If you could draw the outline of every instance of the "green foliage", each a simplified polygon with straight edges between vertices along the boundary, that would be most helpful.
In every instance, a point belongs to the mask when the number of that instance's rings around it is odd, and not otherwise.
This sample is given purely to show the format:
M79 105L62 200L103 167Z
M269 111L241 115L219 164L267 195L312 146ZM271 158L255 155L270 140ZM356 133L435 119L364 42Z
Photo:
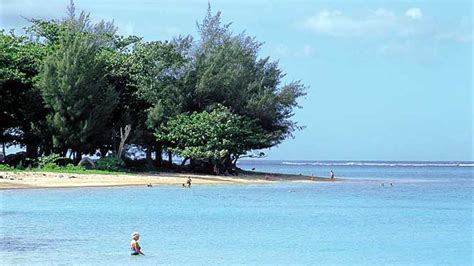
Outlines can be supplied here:
M15 170L25 170L27 169L21 161L20 163L19 163L15 166Z
M235 113L254 121L272 137L272 141L268 143L270 148L290 136L292 132L300 127L290 119L293 115L293 109L297 107L297 99L305 94L305 88L298 80L282 86L281 81L285 75L279 68L277 62L271 62L269 58L259 59L258 55L261 43L243 33L234 36L229 28L229 24L222 25L219 12L213 16L209 7L207 16L198 27L201 38L197 46L192 67L188 76L188 82L192 82L195 87L193 105L193 109L199 111L211 108L216 104L221 104L228 107Z
M13 144L36 145L38 138L31 128L45 117L45 110L41 100L41 97L34 85L38 78L38 74L42 61L46 54L46 50L43 45L31 41L24 36L17 36L12 33L7 34L2 30L0 33L0 122L0 142Z
M75 166L72 164L68 164L64 166L61 166L60 162L63 161L67 162L69 159L65 157L63 157L57 154L50 154L52 155L44 156L38 158L38 169L42 170L43 171L82 171L86 169L81 166Z
M167 141L172 145L171 151L185 158L187 157L195 159L208 159L220 161L225 160L232 155L239 156L252 149L266 146L268 139L257 125L241 116L231 113L229 109L219 104L213 111L195 112L191 114L182 114L175 117L168 121L163 129L164 134L156 133L157 138Z
M80 166L76 166L72 164L69 164L65 166L60 166L55 163L50 162L48 163L47 163L40 168L41 171L54 172L85 172L86 170L84 167Z
M46 171L57 171L61 169L61 167L54 163L50 162L48 163L47 163L41 166L40 169Z
M183 95L184 90L183 77L187 70L186 66L189 59L185 55L191 45L191 37L178 38L170 42L151 42L137 45L134 52L132 59L136 61L137 74L135 78L138 86L137 96L152 107L148 109L147 120L147 124L149 128L156 129L170 117L186 111L186 104L187 100L185 95Z
M57 154L50 154L52 155L43 156L38 158L39 165L38 163L39 168L42 168L47 165L52 164L56 164L56 161L60 159L64 158Z
M204 20L198 24L199 37L195 40L189 36L180 36L168 41L155 41L145 42L138 36L118 36L114 24L102 21L93 24L88 13L82 12L76 16L74 4L70 4L66 18L59 20L30 19L32 25L27 30L28 37L0 32L0 133L0 143L25 145L28 157L54 152L63 155L71 151L76 162L85 154L115 150L120 140L119 128L131 124L133 129L128 143L146 151L149 159L152 151L157 151L159 159L163 150L185 157L224 164L235 163L238 158L253 150L268 148L280 143L301 127L291 120L299 97L305 96L305 87L298 80L282 85L282 80L285 75L276 62L259 55L261 43L243 33L233 34L229 24L222 24L220 13L212 14L210 7ZM40 169L83 171L70 166L58 167L59 154L40 159ZM98 168L112 171L123 169L124 163L111 157L98 160Z
M13 168L8 165L4 164L0 164L0 171L11 171L15 169Z
M117 95L113 88L107 84L105 77L106 73L103 62L97 59L99 48L89 36L78 33L72 32L62 40L60 47L51 55L47 58L41 73L41 85L43 98L52 112L47 118L47 122L53 133L53 146L61 151L69 149L80 153L87 152L94 152L99 143L111 135L111 124L109 119L116 105Z
M114 172L123 171L123 170L125 166L124 162L120 159L113 156L109 156L107 157L101 158L96 162L96 166L98 170L102 170Z

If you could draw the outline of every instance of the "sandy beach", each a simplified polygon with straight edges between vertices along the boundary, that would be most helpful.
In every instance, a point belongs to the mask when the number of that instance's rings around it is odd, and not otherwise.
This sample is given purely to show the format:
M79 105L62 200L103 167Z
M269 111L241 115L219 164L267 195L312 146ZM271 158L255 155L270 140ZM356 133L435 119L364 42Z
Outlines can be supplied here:
M250 173L237 176L219 176L195 174L186 174L165 172L161 173L110 174L87 174L67 173L45 172L31 172L27 171L13 172L0 172L0 189L17 189L40 188L61 188L84 187L101 187L124 186L146 186L148 183L154 186L159 185L173 185L180 186L185 183L188 177L192 177L193 185L206 184L260 184L285 181L300 182L322 182L331 181L327 178L322 178L297 175L270 174L258 173Z

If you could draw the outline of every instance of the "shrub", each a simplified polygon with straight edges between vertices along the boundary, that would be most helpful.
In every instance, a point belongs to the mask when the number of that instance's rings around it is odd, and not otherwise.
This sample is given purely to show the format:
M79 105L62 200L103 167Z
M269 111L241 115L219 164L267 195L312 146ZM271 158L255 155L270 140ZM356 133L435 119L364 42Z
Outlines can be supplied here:
M67 171L72 171L76 172L81 171L86 171L86 168L82 166L78 165L76 166L72 164L68 164L64 167L61 167L61 169L63 169Z
M40 166L41 169L47 171L52 171L59 170L61 167L54 163L50 162Z
M0 171L11 171L14 169L8 165L4 164L0 164Z
M38 159L39 164L38 167L43 169L46 167L52 168L53 167L52 164L58 166L56 163L57 159L64 158L57 154L50 154L52 155L44 156L43 156L39 158Z
M73 164L73 160L69 158L64 157L60 157L58 158L53 162L56 164L63 167L69 165L69 164Z
M96 163L96 165L97 169L101 170L112 171L122 171L125 165L123 161L122 160L112 156L108 156L110 157L106 157L99 159Z
M55 163L49 162L41 167L40 169L44 171L55 171L74 172L81 172L86 170L84 167L80 166L76 166L72 164L68 164L65 166L60 166Z

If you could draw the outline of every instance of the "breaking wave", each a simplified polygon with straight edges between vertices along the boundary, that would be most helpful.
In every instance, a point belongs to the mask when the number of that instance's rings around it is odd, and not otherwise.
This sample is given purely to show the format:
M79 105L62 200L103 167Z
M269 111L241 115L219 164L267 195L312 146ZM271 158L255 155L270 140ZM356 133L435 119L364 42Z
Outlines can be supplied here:
M385 166L392 167L474 167L474 163L469 163L447 162L291 162L285 161L280 164L288 165L303 166L307 165L318 166L380 166L387 167Z

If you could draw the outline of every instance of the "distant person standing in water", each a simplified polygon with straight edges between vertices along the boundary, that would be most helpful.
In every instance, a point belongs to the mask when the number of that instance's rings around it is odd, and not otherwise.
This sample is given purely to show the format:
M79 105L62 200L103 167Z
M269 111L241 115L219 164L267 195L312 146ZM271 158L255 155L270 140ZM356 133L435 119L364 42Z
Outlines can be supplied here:
M335 176L335 172L334 174L333 170L330 170L330 176L331 180L334 180Z
M191 177L188 177L188 179L186 183L187 183L189 189L191 187L192 181Z
M141 250L141 248L139 244L138 243L140 236L141 235L137 232L134 232L132 235L132 239L130 244L131 250L131 254L132 256L139 255L145 255Z

